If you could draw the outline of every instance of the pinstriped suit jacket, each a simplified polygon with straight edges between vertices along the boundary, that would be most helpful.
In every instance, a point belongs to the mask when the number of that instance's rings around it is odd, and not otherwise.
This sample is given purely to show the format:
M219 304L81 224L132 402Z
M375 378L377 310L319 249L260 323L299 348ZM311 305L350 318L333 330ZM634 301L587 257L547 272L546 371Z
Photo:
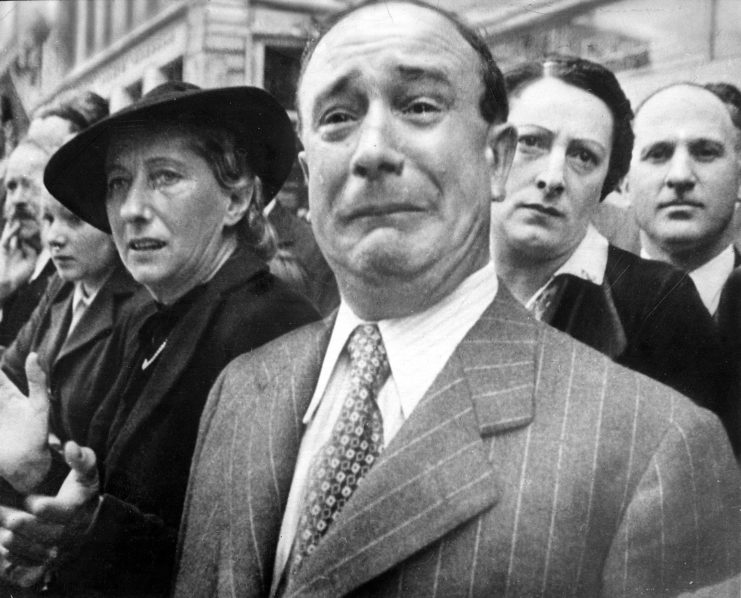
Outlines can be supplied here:
M715 416L653 381L623 368L563 334L532 320L501 286L497 298L465 338L414 412L395 436L317 548L286 587L286 596L646 596L675 595L714 583L722 592L739 591L729 580L741 570L741 480L723 430ZM329 322L307 326L231 363L214 386L202 420L182 527L176 597L251 597L268 595L279 531L302 433L302 416L311 397L329 335Z

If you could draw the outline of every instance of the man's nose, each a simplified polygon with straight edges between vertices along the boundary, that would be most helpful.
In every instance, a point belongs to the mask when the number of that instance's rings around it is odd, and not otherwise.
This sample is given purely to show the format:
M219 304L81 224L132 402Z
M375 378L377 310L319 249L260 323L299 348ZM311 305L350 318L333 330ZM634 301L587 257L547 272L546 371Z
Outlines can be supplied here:
M360 177L374 179L384 175L391 174L399 175L403 172L404 156L398 149L398 145L394 133L394 116L385 106L372 104L369 108L360 125L359 137L351 161L351 169L353 174Z
M696 180L691 157L685 149L678 148L674 153L669 164L669 169L666 174L665 183L668 187L675 190L676 192L681 193L688 191L694 188Z
M553 148L544 158L544 163L542 168L536 177L536 186L547 195L560 195L565 189L565 178L564 174L565 162L565 152Z

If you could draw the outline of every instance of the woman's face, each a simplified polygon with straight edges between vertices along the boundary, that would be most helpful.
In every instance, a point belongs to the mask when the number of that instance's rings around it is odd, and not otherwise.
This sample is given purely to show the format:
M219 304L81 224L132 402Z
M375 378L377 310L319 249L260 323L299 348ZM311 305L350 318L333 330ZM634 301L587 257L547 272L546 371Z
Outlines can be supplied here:
M220 186L209 164L193 150L190 135L169 125L123 132L116 135L110 144L106 164L107 186L107 213L116 246L125 265L135 279L147 287L158 300L169 303L210 278L222 263L226 250L230 251L237 241L231 230L245 210L237 210L238 198Z
M111 237L80 219L51 197L44 197L41 206L41 226L42 238L49 250L53 261L59 275L64 280L82 283L91 289L99 287L116 263L117 259L116 251Z
M599 202L601 190L608 171L612 142L613 118L607 105L594 95L554 78L544 78L528 84L511 98L510 122L516 126L518 134L516 153L506 188L506 200L492 206L492 232L496 245L533 259L547 261L569 255L583 238L594 210Z

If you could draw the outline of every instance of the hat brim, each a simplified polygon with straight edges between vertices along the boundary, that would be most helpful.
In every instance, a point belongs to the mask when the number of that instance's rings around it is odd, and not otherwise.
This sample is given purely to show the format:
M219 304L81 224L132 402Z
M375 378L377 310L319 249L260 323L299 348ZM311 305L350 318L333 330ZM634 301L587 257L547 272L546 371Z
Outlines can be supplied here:
M235 132L239 149L246 152L250 165L261 179L266 197L271 198L279 191L290 173L296 154L296 140L292 124L286 112L271 95L261 89L252 87L232 87L215 89L197 90L172 97L153 98L150 102L146 98L100 121L77 135L58 150L49 160L44 173L44 183L50 193L67 208L82 219L104 232L111 233L106 211L107 185L105 167L109 144L115 132L165 121L175 121L194 118L202 124L215 123Z

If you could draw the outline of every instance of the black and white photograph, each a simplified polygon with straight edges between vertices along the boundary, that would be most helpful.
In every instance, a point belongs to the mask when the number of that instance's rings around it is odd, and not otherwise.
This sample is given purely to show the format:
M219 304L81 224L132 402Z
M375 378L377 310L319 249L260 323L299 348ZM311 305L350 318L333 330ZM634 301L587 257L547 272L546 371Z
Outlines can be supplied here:
M1 0L0 22L0 598L741 598L741 0Z

